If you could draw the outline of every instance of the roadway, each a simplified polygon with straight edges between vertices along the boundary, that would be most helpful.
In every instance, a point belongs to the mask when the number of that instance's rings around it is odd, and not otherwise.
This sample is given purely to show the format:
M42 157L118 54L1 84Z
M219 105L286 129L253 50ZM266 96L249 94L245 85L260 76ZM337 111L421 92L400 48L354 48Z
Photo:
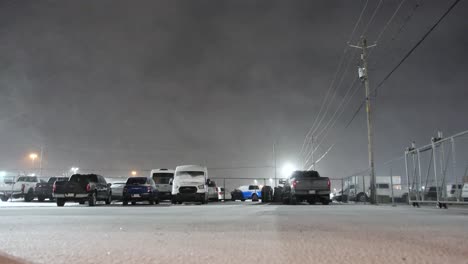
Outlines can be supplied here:
M20 259L27 263L214 263L372 263L468 263L468 208L450 208L446 210L426 207L417 209L406 206L333 205L329 206L315 205L284 206L255 203L228 202L204 205L178 205L162 204L155 206L132 206L124 207L117 205L91 207L75 205L59 208L50 202L38 207L33 202L21 207L24 203L0 203L0 252ZM0 263L7 263L5 259L0 258Z

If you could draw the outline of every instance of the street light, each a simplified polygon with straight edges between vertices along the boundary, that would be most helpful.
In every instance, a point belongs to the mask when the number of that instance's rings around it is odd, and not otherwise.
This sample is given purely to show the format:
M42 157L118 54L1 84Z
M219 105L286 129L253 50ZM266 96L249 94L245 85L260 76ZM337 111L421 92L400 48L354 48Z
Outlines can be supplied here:
M282 171L283 177L287 177L291 176L294 171L296 170L296 166L290 163L286 163L282 168Z
M131 175L134 176L135 176L137 175L137 171L133 170L132 172L131 170Z
M74 174L76 174L79 169L78 167L73 167L69 170Z
M37 160L38 155L35 153L30 153L29 157L32 161L33 165L34 168L34 162L36 158Z

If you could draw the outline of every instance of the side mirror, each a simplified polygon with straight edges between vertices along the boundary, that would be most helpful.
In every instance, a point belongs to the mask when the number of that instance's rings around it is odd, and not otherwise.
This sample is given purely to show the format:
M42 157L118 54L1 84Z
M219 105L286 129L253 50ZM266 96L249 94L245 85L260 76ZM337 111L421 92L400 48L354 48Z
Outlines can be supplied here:
M285 184L286 182L286 180L284 179L280 179L279 182L279 184Z
M206 183L208 186L211 182L211 180L209 179L208 180L207 178Z
M173 179L170 179L169 181L169 185L173 185Z

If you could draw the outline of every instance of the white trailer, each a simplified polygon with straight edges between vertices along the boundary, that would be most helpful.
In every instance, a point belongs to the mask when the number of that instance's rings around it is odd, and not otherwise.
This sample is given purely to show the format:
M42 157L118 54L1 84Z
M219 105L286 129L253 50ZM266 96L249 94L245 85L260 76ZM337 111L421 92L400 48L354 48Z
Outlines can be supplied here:
M366 176L352 176L345 179L344 186L344 193L348 195L348 201L354 201L365 202L369 200L370 194L370 176ZM385 196L392 197L392 196L396 199L401 199L406 192L402 187L401 182L401 176L376 176L376 191L378 196Z

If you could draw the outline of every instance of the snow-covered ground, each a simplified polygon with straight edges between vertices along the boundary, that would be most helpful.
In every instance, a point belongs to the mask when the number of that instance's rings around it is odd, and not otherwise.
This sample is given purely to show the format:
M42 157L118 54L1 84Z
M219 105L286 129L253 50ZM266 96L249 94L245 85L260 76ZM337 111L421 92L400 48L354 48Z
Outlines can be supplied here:
M194 205L176 205L163 204L156 206L72 206L63 208L53 207L48 208L20 207L0 208L0 251L36 263L237 263L247 262L257 263L468 263L468 208L451 208L445 210L426 207L417 209L405 206L394 207L386 206L352 205L313 206L307 205L289 206L252 203L229 202L224 204Z

